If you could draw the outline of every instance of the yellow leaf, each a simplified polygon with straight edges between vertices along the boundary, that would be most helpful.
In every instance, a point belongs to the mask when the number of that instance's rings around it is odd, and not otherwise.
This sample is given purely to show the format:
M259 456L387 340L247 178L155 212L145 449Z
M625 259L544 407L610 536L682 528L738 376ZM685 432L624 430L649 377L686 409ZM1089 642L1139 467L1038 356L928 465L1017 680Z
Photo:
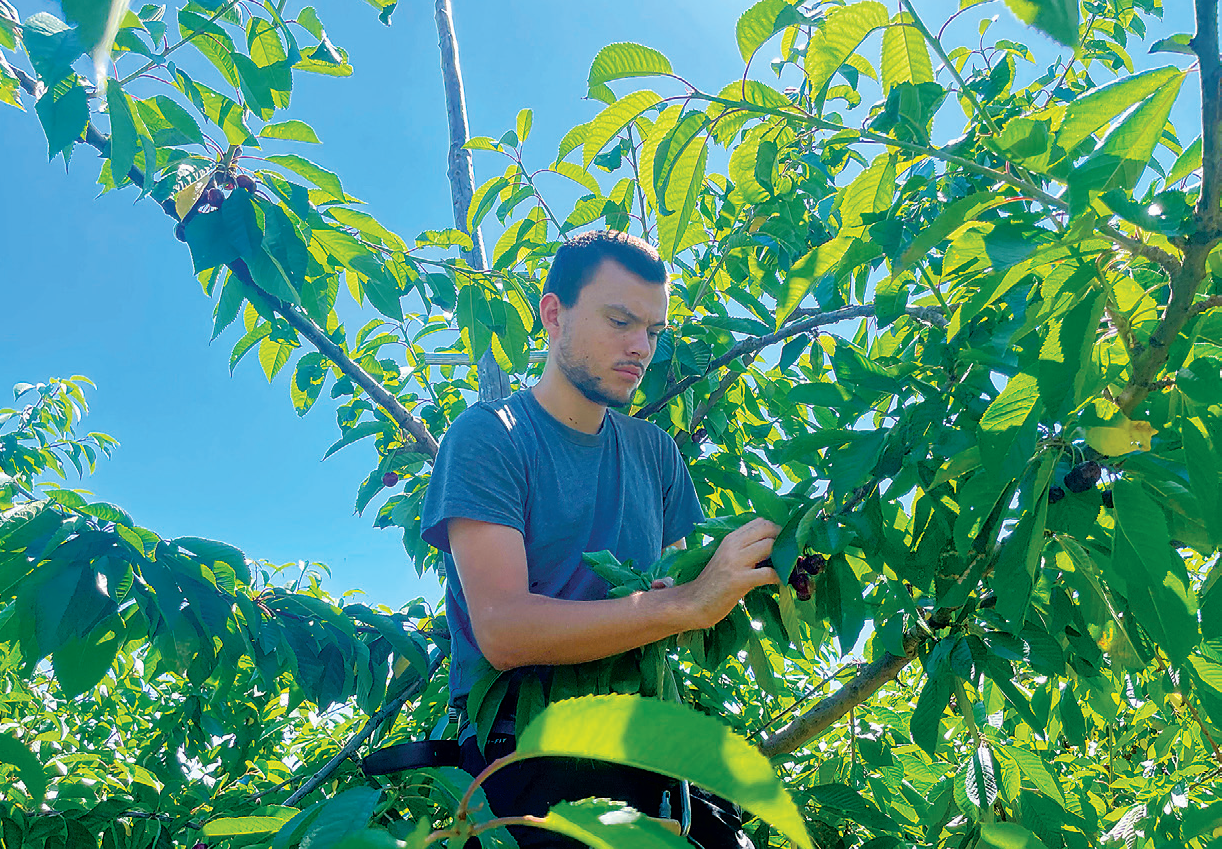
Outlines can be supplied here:
M184 219L187 214L194 206L207 187L213 175L208 171L203 177L180 190L175 196L175 210L180 221Z
M1105 456L1117 456L1136 451L1150 451L1152 436L1158 432L1148 421L1134 421L1119 415L1117 424L1088 428L1086 432L1086 441L1093 448Z

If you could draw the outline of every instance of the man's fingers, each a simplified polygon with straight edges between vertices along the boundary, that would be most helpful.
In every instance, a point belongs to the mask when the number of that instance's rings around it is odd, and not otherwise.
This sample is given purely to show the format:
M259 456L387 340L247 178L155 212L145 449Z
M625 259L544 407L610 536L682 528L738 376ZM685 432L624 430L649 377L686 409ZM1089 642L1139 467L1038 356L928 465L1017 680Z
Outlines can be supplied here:
M662 578L654 579L651 583L651 589L671 588L675 586L675 579L669 575Z
M775 539L782 529L778 525L766 519L756 518L745 524L731 534L727 536L726 541L733 537L740 545L749 545L764 539Z
M774 543L774 539L770 537L766 537L743 547L741 550L744 558L749 566L754 567L762 561L770 557Z
M760 586L768 584L780 584L779 576L774 568L770 567L762 567L752 570L752 575L754 586Z

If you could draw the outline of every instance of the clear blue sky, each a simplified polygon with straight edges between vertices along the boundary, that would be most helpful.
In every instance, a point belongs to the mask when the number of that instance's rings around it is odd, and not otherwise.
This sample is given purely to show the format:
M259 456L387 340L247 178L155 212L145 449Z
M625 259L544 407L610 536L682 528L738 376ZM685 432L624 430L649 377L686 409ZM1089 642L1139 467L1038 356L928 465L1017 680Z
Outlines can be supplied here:
M134 189L96 199L97 157L82 146L67 174L61 161L47 166L45 139L34 115L0 106L0 148L7 166L0 215L0 393L14 383L81 373L96 381L87 428L112 433L123 445L86 482L69 481L127 509L139 523L167 537L190 534L229 541L251 556L283 564L302 559L330 564L332 592L360 587L370 602L397 606L417 596L440 597L435 579L417 580L395 533L371 528L376 503L360 518L352 510L356 488L375 462L372 446L358 443L321 463L320 458L338 434L326 395L305 419L297 418L288 398L287 370L270 386L252 355L229 376L233 330L211 345L211 307L192 276L187 248L174 240L170 220L149 200L133 205ZM454 0L472 134L500 136L523 106L535 110L530 144L537 167L549 162L564 131L594 115L600 105L582 100L589 63L600 47L618 39L642 42L666 52L678 72L706 89L716 90L742 71L733 26L748 0L623 0L614 4L545 0L526 3ZM408 239L423 230L452 226L450 200L445 175L446 128L432 1L404 0L387 29L363 3L327 1L315 4L333 42L348 51L357 73L347 80L297 74L290 116L312 123L324 145L284 145L340 174L348 192L366 201L368 210ZM963 16L970 31L983 16L1000 15L997 26L1051 58L1049 41L1020 28L997 1ZM918 9L939 25L958 3L922 0ZM505 168L489 153L476 157L477 182ZM46 3L18 3L23 16L56 7ZM1191 28L1186 19L1166 22L1168 33ZM1185 143L1196 133L1180 130Z

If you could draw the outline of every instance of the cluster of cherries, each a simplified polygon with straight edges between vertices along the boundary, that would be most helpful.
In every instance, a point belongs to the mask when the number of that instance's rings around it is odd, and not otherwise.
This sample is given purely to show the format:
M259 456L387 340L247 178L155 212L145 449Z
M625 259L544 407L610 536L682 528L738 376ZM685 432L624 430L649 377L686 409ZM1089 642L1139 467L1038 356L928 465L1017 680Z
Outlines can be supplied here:
M258 185L250 175L242 174L233 179L217 177L213 179L213 184L201 193L195 205L176 226L175 235L178 240L186 242L185 228L187 223L194 215L219 210L227 197L224 190L217 181L222 179L229 190L240 189L253 193ZM176 216L176 206L174 197L170 197L161 204L169 216Z
M1102 468L1099 463L1093 460L1089 460L1076 465L1063 478L1064 489L1060 486L1054 486L1049 489L1048 498L1050 504L1060 502L1066 495L1066 490L1075 493L1082 493L1096 486L1101 478ZM1110 509L1114 506L1113 490L1107 489L1102 492L1102 500L1104 505Z
M787 581L794 590L799 601L809 601L812 596L812 589L811 580L822 571L826 563L826 559L819 553L803 554L798 557ZM756 567L772 567L771 557L759 563Z

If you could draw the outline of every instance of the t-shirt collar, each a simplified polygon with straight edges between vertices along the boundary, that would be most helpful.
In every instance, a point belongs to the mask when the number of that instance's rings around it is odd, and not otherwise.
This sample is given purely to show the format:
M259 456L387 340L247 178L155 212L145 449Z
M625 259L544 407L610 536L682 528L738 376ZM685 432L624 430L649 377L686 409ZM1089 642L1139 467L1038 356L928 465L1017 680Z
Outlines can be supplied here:
M609 429L610 415L605 413L602 426L597 433L587 433L570 427L557 419L543 407L541 403L536 399L530 389L523 389L520 393L523 397L528 408L542 421L551 427L565 440L582 446L595 447L601 445L605 439Z

